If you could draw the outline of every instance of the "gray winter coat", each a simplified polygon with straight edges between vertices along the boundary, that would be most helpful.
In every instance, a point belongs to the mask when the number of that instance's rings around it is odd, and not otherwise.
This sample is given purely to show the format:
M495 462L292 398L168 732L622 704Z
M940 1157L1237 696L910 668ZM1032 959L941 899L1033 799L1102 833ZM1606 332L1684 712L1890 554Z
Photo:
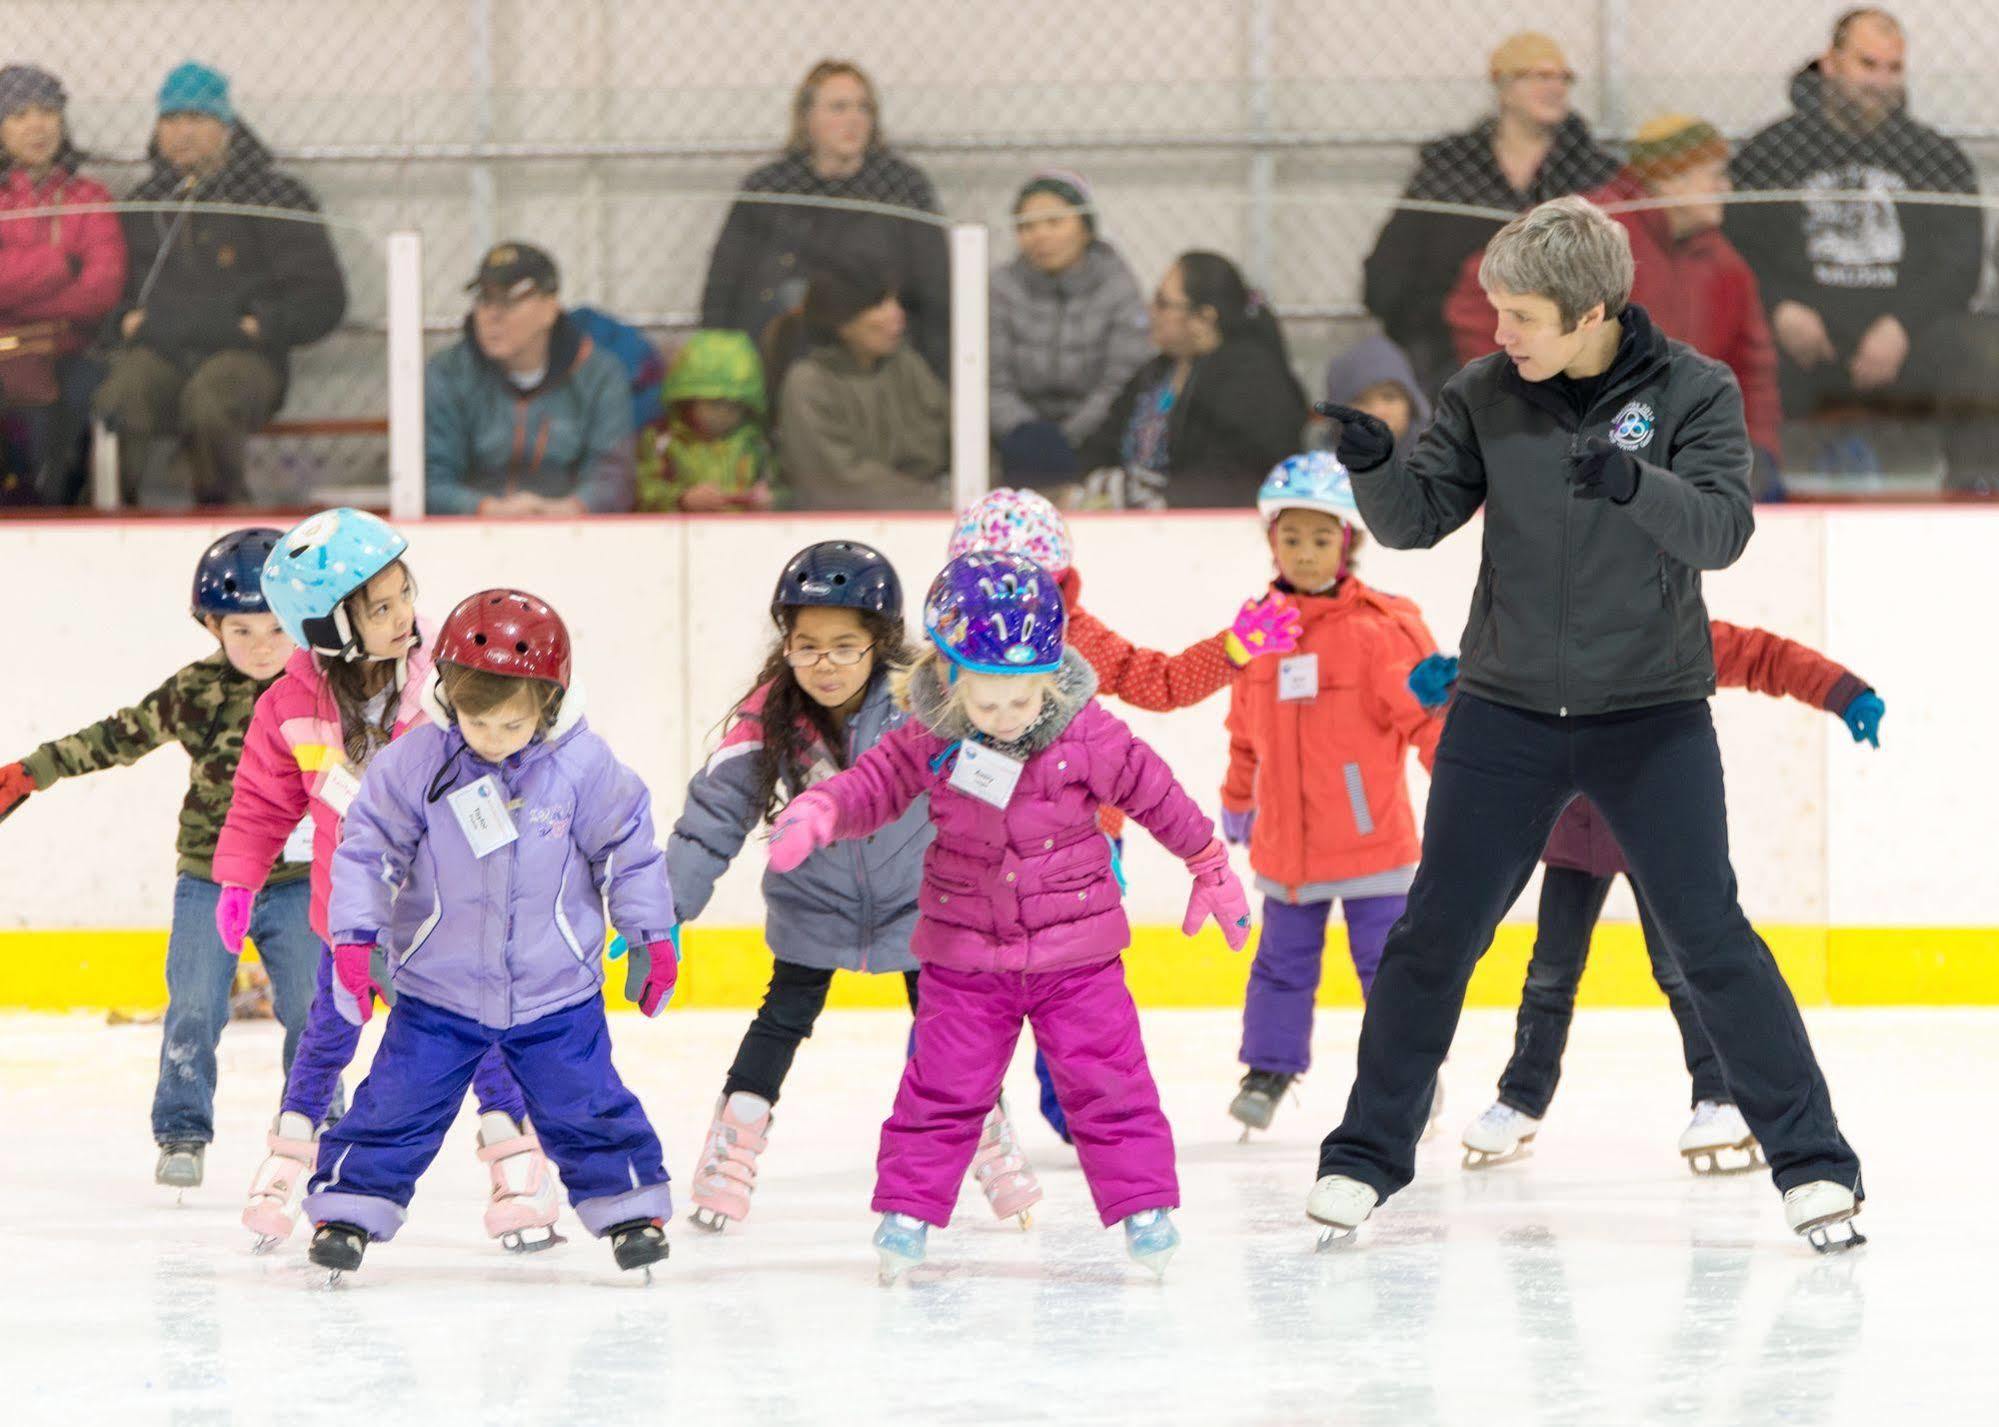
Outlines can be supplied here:
M1057 422L1073 445L1079 445L1104 419L1127 379L1153 354L1145 299L1128 265L1110 244L1095 240L1075 266L1060 275L1045 274L1021 256L993 272L990 297L990 420L996 438L1034 419Z
M902 815L872 835L818 850L791 874L763 876L767 942L777 959L813 968L902 973L918 966L908 947L916 920L924 851L932 837L926 798L919 798ZM689 784L686 805L668 841L667 862L676 908L684 921L694 921L706 907L716 883L762 818L755 796L755 756L762 746L758 713L766 690L760 689L748 700L708 763ZM877 674L861 706L847 723L846 767L906 717L892 702L886 677ZM838 771L823 752L804 782L807 788Z
M1498 703L1564 716L1597 714L1712 696L1717 681L1699 571L1724 568L1739 558L1754 529L1748 481L1751 457L1739 387L1728 367L1660 334L1640 307L1630 307L1617 355L1580 418L1561 379L1528 384L1503 352L1475 360L1444 385L1434 420L1409 454L1352 476L1356 498L1371 534L1391 549L1432 547L1485 507L1482 563L1461 642L1460 688ZM1641 479L1627 505L1573 496L1569 459L1591 435L1609 436L1638 460Z

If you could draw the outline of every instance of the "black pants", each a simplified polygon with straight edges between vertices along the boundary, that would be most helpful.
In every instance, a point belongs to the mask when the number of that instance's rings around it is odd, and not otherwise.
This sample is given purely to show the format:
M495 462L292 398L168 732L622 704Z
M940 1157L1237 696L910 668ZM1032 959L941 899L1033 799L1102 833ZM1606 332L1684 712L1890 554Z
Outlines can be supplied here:
M1597 877L1571 868L1549 867L1544 874L1536 938L1517 1019L1515 1049L1499 1081L1499 1101L1536 1119L1543 1118L1559 1081L1562 1057L1593 932L1614 879ZM1640 922L1654 977L1667 999L1681 1033L1686 1064L1692 1083L1691 1103L1733 1101L1712 1044L1702 1026L1674 954L1669 949L1644 896L1634 883Z
M825 1004L834 972L830 969L812 968L777 959L764 999L743 1039L724 1086L724 1095L746 1090L776 1104L800 1042L809 1037ZM913 970L903 973L912 1013L917 1006L919 974Z
M1428 803L1423 853L1405 914L1391 933L1364 1013L1354 1081L1343 1122L1322 1143L1319 1172L1359 1178L1385 1199L1413 1178L1415 1146L1428 1118L1431 1082L1451 1045L1472 971L1506 910L1523 890L1561 810L1576 792L1588 796L1604 816L1684 973L1694 1006L1713 1042L1744 1118L1763 1146L1779 1189L1828 1178L1861 1190L1859 1160L1841 1135L1795 1000L1741 909L1729 859L1720 755L1707 704L1700 700L1595 717L1562 718L1506 707L1460 693L1441 737Z

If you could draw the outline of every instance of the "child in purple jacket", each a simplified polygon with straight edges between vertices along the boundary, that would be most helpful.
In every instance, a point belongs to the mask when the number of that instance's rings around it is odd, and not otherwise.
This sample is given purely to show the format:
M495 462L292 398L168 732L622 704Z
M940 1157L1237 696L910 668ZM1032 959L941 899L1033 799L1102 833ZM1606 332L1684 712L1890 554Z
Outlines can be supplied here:
M304 1208L317 1227L309 1257L335 1276L358 1267L367 1243L394 1237L418 1179L435 1154L482 1056L495 1046L520 1083L533 1126L587 1229L611 1240L620 1269L643 1268L666 1257L671 1200L660 1144L642 1108L613 1069L601 989L606 906L635 950L627 988L649 1016L663 1008L678 972L675 918L664 855L656 846L646 788L583 723L566 628L545 602L514 590L491 590L469 597L454 610L438 641L431 724L408 733L372 761L336 852L329 920L335 947L335 1003L351 1022L366 1021L379 987L371 969L378 944L385 952L397 1003L372 1066L345 1118L323 1137Z
M1033 1024L1103 1224L1123 1222L1131 1256L1160 1273L1180 1240L1167 1211L1179 1204L1172 1138L1150 1073L1120 959L1131 937L1109 843L1097 825L1099 807L1118 806L1185 862L1196 879L1183 929L1191 936L1211 914L1234 949L1248 940L1249 906L1212 826L1157 754L1093 699L1097 683L1088 663L1064 647L1064 607L1054 580L1025 557L986 551L954 558L931 586L923 617L931 645L900 677L897 697L914 715L845 770L792 800L774 826L769 852L772 870L788 872L819 846L871 834L927 792L935 839L927 850L912 950L921 964L914 1048L880 1144L874 1208L884 1214L874 1237L885 1283L923 1260L928 1226L946 1224L1025 1020Z

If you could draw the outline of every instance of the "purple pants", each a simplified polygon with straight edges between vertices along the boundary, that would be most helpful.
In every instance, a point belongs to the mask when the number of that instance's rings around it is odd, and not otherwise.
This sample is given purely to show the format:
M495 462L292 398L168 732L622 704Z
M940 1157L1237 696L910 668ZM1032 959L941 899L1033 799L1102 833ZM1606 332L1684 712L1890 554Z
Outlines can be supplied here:
M1330 901L1297 905L1266 896L1260 938L1249 977L1239 1060L1254 1069L1298 1075L1309 1068L1315 996L1321 976ZM1341 899L1352 959L1365 997L1370 992L1387 935L1406 907L1405 895Z
M331 1110L340 1075L352 1061L360 1036L360 1027L349 1024L335 1009L331 990L332 952L322 949L318 964L316 988L286 1081L281 1109L301 1114L314 1125L319 1124ZM479 1062L472 1087L481 1111L505 1111L518 1122L527 1111L520 1088L495 1046Z
M940 1227L947 1225L977 1147L983 1122L996 1102L1024 1020L1032 1025L1037 1046L1046 1057L1059 1101L1101 1220L1106 1227L1142 1210L1179 1206L1173 1141L1146 1059L1135 1006L1125 983L1120 958L1094 965L1040 973L969 972L925 964L920 973L914 1044L890 1117L882 1126L873 1209L908 1214Z

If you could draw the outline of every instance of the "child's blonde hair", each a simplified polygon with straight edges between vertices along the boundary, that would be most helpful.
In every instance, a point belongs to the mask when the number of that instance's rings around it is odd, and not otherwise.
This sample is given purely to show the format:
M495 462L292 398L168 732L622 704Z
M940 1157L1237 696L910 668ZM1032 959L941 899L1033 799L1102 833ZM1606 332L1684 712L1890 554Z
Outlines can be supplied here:
M941 710L967 717L965 705L968 685L963 678L954 677L954 668L933 643L925 639L907 661L891 669L889 676L891 694L897 706L906 711L913 711L913 685L919 677L933 678L945 690ZM1031 674L1007 673L989 677L1038 680L1043 688L1044 701L1055 694L1055 676L1047 673Z

